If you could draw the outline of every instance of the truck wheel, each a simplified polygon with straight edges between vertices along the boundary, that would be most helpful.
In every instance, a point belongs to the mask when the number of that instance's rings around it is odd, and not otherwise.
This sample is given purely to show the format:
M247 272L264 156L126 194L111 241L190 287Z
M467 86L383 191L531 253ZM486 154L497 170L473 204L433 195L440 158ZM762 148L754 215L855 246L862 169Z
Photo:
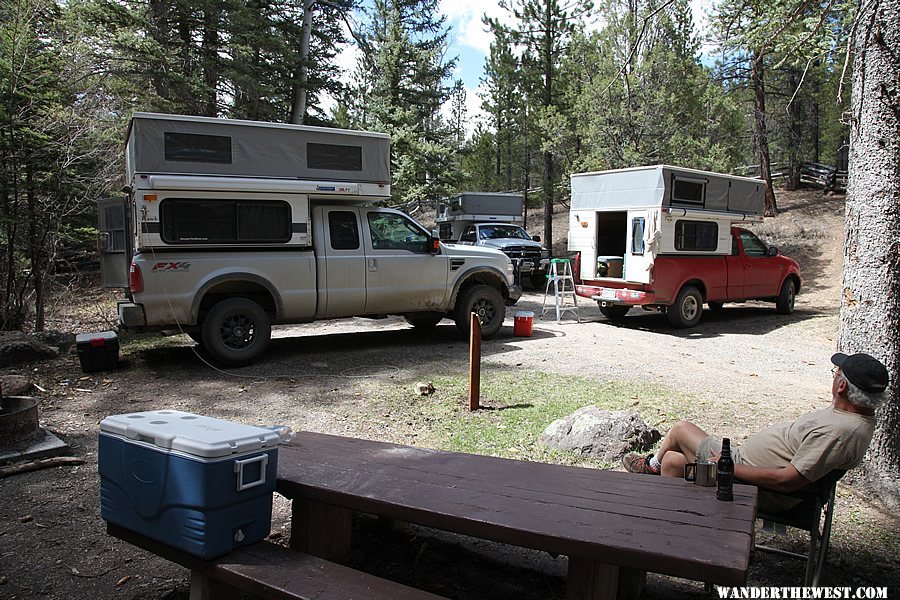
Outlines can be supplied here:
M794 309L796 291L796 287L793 278L788 278L783 283L776 301L776 313L781 314L788 315L793 313Z
M696 287L687 286L682 288L673 304L667 307L666 313L668 321L672 327L679 328L687 328L695 326L699 321L701 317L703 309L703 301L702 296Z
M600 312L609 319L614 321L623 319L631 308L630 306L610 305L605 306L599 306Z
M270 340L271 326L269 317L260 305L246 298L231 298L216 304L205 317L202 327L203 345L213 358L224 364L235 365L247 363L257 358L267 347Z
M423 313L421 314L408 315L404 317L407 323L416 328L430 328L434 327L444 318L444 314Z
M505 318L505 304L502 296L499 291L488 285L475 285L462 293L454 308L453 317L459 331L468 336L470 332L470 314L474 312L479 315L482 327L482 337L489 337L497 333L502 325Z

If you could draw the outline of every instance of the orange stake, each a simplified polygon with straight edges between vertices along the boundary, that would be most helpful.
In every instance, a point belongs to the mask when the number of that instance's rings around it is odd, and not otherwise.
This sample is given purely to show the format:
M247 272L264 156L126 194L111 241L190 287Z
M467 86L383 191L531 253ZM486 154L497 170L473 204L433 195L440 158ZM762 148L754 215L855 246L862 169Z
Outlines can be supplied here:
M469 395L469 399L468 408L470 412L479 409L480 385L481 338L481 324L480 319L477 314L471 312L470 333L470 346Z

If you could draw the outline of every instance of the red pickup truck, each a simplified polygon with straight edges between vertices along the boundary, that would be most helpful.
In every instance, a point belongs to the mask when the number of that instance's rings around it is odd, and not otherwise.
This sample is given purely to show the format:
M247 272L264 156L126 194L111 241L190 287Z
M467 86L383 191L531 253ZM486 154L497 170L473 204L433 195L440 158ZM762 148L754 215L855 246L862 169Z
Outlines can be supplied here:
M779 314L793 313L795 296L800 291L801 283L799 264L791 258L781 255L775 247L768 247L749 230L731 226L732 250L730 255L701 256L695 255L661 255L656 257L650 270L649 283L635 283L613 277L577 281L576 294L597 301L603 314L612 319L623 318L632 306L641 306L647 309L664 310L671 325L680 328L692 327L700 321L704 302L713 310L719 310L725 302L752 300L773 301ZM581 272L580 266L576 265L575 273Z

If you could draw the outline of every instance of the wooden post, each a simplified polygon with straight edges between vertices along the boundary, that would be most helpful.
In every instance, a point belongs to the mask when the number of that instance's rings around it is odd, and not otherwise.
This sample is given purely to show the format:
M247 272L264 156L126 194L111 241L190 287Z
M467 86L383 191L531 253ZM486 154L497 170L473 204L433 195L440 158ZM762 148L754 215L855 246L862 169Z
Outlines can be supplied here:
M479 316L475 313L471 313L470 318L470 360L469 383L469 399L468 408L470 412L479 409L480 385L481 338L481 324Z

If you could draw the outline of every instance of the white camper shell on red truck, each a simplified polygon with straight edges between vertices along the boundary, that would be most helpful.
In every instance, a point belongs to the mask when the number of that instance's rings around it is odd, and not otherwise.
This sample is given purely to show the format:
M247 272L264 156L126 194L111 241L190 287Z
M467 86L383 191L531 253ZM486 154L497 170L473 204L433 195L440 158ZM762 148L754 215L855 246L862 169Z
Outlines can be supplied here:
M576 294L597 301L603 314L612 319L622 318L634 306L666 311L669 322L676 327L690 327L699 323L704 303L717 310L726 302L757 299L775 302L778 313L791 313L801 281L798 263L763 243L751 232L737 226L741 223L763 222L765 184L758 180L676 167L661 165L572 175L568 249L577 253Z

